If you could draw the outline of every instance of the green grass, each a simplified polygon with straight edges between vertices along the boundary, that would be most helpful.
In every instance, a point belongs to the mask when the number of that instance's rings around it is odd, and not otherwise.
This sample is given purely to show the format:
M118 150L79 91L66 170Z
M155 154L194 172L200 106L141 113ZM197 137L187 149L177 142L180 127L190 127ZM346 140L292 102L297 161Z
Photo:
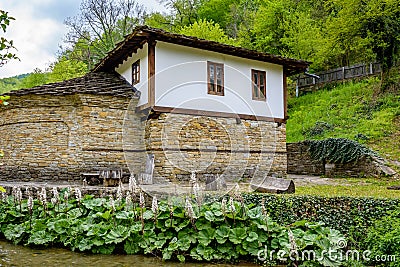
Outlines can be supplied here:
M360 82L351 82L337 86L331 89L323 89L316 92L307 94L298 98L289 98L288 105L288 112L290 118L287 123L287 142L296 142L311 139L319 140L331 137L340 138L346 138L360 142L368 145L379 152L389 156L393 159L400 160L400 153L399 138L391 138L398 135L400 131L399 124L395 123L400 116L400 93L395 93L377 94L379 86L379 79L375 78L371 78Z
M365 178L342 178L338 179L331 179L332 184L328 185L315 185L297 186L295 195L308 195L328 197L348 196L353 197L363 197L386 198L400 198L400 190L388 190L387 187L390 186L400 186L400 180L396 179L374 178L365 179Z

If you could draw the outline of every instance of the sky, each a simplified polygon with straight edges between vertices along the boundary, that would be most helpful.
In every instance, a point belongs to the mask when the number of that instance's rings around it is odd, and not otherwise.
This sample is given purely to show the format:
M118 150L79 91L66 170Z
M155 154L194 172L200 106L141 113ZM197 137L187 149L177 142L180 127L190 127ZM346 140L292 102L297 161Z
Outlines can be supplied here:
M0 30L0 37L5 37L6 39L14 41L14 45L17 49L16 53L21 61L13 60L0 67L0 78L11 77L17 75L32 72L36 67L44 71L56 58L56 54L68 30L63 21L68 17L72 17L78 14L81 0L0 0L0 9L9 12L9 15L15 18L10 24L5 34ZM165 11L165 8L160 5L156 0L137 0L138 3L142 4L150 11Z

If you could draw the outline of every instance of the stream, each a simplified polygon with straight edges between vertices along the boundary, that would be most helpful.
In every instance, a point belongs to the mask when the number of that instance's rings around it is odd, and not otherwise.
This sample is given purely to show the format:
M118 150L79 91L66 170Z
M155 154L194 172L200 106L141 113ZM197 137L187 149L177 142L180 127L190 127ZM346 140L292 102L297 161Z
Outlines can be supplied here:
M60 248L51 248L41 249L31 248L13 244L4 240L0 240L0 267L19 266L39 267L55 266L59 267L66 266L95 266L97 267L126 266L145 267L150 266L171 267L175 266L194 267L198 267L202 266L209 267L230 267L243 266L252 267L258 266L250 263L241 263L236 265L224 264L185 263L184 265L176 262L164 262L160 259L155 257L148 257L140 255L97 255L73 252L69 250Z

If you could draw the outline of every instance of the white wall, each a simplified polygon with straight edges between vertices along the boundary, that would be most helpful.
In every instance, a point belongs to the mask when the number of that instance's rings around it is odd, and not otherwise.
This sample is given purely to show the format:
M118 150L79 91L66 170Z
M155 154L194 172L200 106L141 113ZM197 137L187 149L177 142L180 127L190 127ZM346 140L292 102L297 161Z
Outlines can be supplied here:
M140 82L133 86L137 89L141 92L141 96L138 103L138 106L148 103L148 85L147 87L148 81L148 45L147 43L140 49L116 68L116 71L126 79L130 83L132 83L132 64L136 62L140 58Z
M278 118L284 118L283 87L283 66L251 60L241 58L168 43L158 41L156 47L156 83L155 102L156 106L170 107L222 112L263 116ZM208 95L207 91L207 60L224 64L225 96ZM252 100L252 92L251 69L264 70L267 76L267 101L260 101Z

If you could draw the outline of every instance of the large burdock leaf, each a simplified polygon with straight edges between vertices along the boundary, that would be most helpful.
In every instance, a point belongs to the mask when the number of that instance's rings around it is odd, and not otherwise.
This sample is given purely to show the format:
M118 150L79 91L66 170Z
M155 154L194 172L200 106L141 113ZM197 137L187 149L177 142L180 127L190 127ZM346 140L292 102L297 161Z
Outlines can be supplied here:
M206 219L211 222L213 222L215 219L215 217L212 211L206 211L204 215L205 219Z
M54 241L56 237L56 236L51 235L50 233L43 230L44 231L38 231L33 233L28 240L28 244L41 245L45 245L50 243Z
M246 230L245 228L235 228L230 230L229 239L232 243L236 244L240 244L242 241L243 240L247 237Z
M230 229L229 227L222 225L216 230L216 234L215 237L218 243L220 244L224 244L228 237L229 237Z
M204 260L211 261L213 258L213 253L216 251L210 247L199 244L196 249L197 255L201 256Z
M123 242L130 234L129 228L121 225L118 225L113 229L104 237L105 243L106 244L110 244L112 243L117 244Z
M138 254L139 253L141 249L138 244L137 239L138 236L135 234L134 233L133 237L129 237L126 241L124 245L124 249L127 254L130 255Z
M251 242L252 242L258 239L258 237L257 233L253 232L250 232L247 237L246 240L246 241Z
M198 232L198 241L200 245L206 246L211 243L215 236L215 230L211 228L207 228L209 229L204 229Z
M16 243L18 243L18 241L25 232L26 228L22 225L16 225L10 224L6 229L4 232L4 237L5 235L6 239L13 241Z

